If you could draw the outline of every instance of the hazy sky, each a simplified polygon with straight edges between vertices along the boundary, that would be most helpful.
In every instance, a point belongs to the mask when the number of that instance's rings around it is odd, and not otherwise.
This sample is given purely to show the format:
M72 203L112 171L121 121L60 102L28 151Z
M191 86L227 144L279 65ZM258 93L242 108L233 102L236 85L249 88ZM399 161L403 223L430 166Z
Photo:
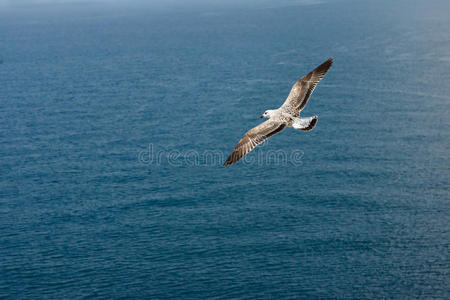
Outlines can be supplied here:
M92 3L133 4L140 3L148 5L157 5L190 4L211 4L209 5L218 4L238 4L242 3L253 4L261 4L266 5L270 4L279 5L312 4L326 1L320 0L146 0L148 1L142 0L0 0L0 5L5 6L20 6L28 4L32 5L41 4L47 5L50 4L79 3L87 3L94 4Z

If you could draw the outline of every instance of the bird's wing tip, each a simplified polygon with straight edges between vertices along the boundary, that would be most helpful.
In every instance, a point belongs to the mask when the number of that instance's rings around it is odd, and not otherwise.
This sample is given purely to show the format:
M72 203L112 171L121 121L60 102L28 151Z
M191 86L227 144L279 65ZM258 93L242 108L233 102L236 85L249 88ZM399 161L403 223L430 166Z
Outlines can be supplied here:
M223 165L224 167L228 167L234 163L228 160L226 161L225 161Z

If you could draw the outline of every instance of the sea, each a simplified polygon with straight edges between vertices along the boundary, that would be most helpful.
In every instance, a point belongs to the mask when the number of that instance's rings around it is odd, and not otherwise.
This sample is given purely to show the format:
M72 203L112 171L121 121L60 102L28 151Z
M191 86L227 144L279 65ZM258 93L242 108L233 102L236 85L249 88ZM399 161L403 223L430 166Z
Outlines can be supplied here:
M283 299L450 298L450 0L275 0L106 1L2 0L0 6L0 299ZM289 128L272 137L234 165L224 168L223 163L245 132L260 123L263 111L280 107L295 82L331 56L335 63L318 85L301 116L319 116L315 129L306 133Z

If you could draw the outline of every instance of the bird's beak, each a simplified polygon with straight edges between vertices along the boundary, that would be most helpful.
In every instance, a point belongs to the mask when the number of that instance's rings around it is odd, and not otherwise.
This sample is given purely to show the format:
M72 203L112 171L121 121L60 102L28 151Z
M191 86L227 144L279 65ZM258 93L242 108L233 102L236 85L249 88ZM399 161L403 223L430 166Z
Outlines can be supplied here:
M260 118L263 118L265 116L261 115Z

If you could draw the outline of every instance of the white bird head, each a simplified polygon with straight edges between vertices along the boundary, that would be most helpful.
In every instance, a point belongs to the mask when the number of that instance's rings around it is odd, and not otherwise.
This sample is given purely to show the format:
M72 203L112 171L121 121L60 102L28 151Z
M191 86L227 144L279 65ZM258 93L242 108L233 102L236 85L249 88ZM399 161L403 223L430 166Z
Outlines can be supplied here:
M274 110L267 110L259 117L262 118L271 118L273 116Z

